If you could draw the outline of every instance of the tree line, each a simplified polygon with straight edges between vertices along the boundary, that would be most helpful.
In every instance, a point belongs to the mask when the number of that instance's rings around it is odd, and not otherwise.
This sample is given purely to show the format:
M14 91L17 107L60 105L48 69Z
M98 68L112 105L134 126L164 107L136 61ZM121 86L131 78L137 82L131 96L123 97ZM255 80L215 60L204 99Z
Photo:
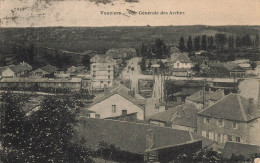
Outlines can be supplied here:
M233 35L228 36L225 34L221 33L217 33L214 37L212 36L202 35L195 36L193 39L190 35L186 43L183 36L180 37L179 44L179 49L182 51L190 52L194 51L205 50L218 50L223 51L226 45L227 46L229 50L234 50L235 48L248 47L258 47L259 45L259 35L257 34L253 37L247 34L239 36L234 37Z

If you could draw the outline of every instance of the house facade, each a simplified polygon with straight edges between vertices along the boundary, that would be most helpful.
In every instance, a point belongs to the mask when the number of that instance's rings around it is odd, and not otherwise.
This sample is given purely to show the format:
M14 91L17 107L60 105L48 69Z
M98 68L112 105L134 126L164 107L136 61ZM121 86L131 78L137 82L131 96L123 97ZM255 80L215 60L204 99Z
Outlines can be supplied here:
M178 76L188 76L191 72L192 63L191 62L187 55L188 54L182 53L173 53L171 56L170 60L170 64L169 64L171 68L169 69L171 70L173 75Z
M103 90L107 88L111 88L113 86L115 69L115 60L110 58L111 57L106 57L104 58L97 55L92 58L91 59L92 64L91 65L92 86L92 89L95 90Z
M260 118L259 110L254 104L253 99L246 99L241 96L237 94L230 94L220 100L216 103L199 112L197 120L197 133L208 138L217 142L223 147L226 142L228 141L246 143L252 143L256 140L256 136L252 136L255 130L256 126L259 126L259 116Z
M28 64L24 62L22 62L18 65L12 65L5 68L4 69L3 71L2 69L2 77L9 78L21 77L27 75L30 70L32 70L32 67Z
M95 98L93 104L89 107L88 108L89 111L93 111L97 114L99 114L101 119L112 117L116 117L132 113L137 113L137 119L140 120L144 120L144 107L140 104L144 104L145 100L141 97L136 95L137 94L133 95L129 89L121 85L119 85L104 93L104 95L98 96Z

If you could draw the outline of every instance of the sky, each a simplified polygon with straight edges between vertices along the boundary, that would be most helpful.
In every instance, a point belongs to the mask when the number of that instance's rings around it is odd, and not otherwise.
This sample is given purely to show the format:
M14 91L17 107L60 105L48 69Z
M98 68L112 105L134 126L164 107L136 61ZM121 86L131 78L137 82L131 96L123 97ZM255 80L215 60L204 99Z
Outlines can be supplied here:
M260 25L260 0L139 0L139 2L133 3L135 2L130 3L125 0L0 0L0 27L37 27L60 26L91 26L95 27L100 26L144 26L148 25L155 26L182 25ZM122 15L102 15L100 11L109 12L120 12ZM158 15L142 15L142 12L158 12ZM178 12L176 11L185 13L182 15L169 15L170 12ZM129 14L127 9L138 12L134 15ZM162 10L164 12L168 12L168 15L161 15ZM97 1L106 1L110 3L97 3Z

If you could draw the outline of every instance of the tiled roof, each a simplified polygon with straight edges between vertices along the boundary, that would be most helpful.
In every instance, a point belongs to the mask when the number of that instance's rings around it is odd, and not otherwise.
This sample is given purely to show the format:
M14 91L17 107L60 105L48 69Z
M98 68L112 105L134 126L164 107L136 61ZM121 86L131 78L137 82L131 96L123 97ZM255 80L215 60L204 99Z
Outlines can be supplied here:
M204 101L206 102L210 100L213 101L217 101L224 97L224 91L222 90L218 90L214 92L215 91L204 91L204 95L203 96L203 91L201 90L197 92L190 96L186 97L187 100L200 103L203 103L203 98L204 96Z
M191 63L191 62L187 55L183 53L173 53L171 56L171 60L172 62L176 62L177 60L181 62L182 63Z
M58 70L55 66L49 65L47 65L40 68L40 69L44 70L44 71L49 73L53 73Z
M103 101L104 100L116 94L118 94L126 99L130 101L139 107L143 109L140 105L145 104L145 99L141 96L139 94L135 94L135 97L132 96L128 94L128 90L129 91L131 90L129 89L123 85L119 84L120 85L116 85L109 90L108 90L102 94L94 98L93 103L90 105L92 106Z
M249 107L249 100L244 98L241 96L240 95L231 93L220 100L214 104L199 112L198 114L206 116L211 117L221 118L229 120L238 121L247 122L256 118L260 117L260 115L259 111L255 106L252 108L252 112L251 115L248 111Z
M199 111L194 104L183 104L185 105L180 105L169 109L163 112L158 113L150 118L150 120L155 120L159 121L170 122L175 125L178 125L183 126L196 128L197 114L198 110Z
M222 154L224 158L231 158L232 154L236 155L237 156L241 155L247 158L251 158L254 154L259 153L260 153L260 146L258 145L253 145L240 143L234 142L227 142L225 145L224 150L223 148Z
M13 72L18 73L31 70L31 68L30 67L26 65L23 65L19 64L21 65L16 65L8 67L13 71Z
M186 131L168 128L147 124L127 122L113 120L85 118L86 119L82 120L77 130L79 131L79 138L84 137L88 142L91 148L96 149L98 148L98 144L103 141L109 144L112 144L124 151L127 151L132 153L136 153L143 154L146 149L146 137L148 129L152 129L154 139L152 147L149 149L152 150L157 148L161 148L169 146L177 146L183 144L202 140L203 138L197 134Z

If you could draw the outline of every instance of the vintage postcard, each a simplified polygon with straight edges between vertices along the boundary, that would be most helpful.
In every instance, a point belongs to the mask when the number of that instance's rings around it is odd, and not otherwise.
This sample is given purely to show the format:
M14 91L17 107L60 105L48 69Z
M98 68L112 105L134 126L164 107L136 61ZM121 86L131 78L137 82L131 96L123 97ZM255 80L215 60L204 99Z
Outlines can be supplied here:
M254 0L98 0L0 0L0 162L7 163L86 163L156 163L249 162L260 162L260 45L259 41L260 29L260 0Z

